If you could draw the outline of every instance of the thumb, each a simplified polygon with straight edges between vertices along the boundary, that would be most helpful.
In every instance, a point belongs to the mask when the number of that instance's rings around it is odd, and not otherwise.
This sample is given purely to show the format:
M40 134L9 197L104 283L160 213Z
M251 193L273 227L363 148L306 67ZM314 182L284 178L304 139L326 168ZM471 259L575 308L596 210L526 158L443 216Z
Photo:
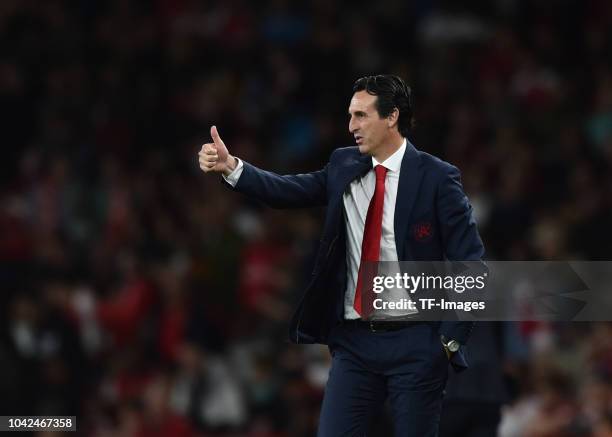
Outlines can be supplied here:
M217 130L216 126L213 125L210 130L211 136L216 147L224 147L224 143L220 137L220 136Z

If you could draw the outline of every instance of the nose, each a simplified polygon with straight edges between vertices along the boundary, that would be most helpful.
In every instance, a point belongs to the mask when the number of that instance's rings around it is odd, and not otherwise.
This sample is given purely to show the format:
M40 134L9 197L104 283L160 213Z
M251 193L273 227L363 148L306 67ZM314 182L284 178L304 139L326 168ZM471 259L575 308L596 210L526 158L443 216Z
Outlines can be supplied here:
M351 117L349 121L349 132L352 134L354 134L358 128L357 123L354 118L355 117Z

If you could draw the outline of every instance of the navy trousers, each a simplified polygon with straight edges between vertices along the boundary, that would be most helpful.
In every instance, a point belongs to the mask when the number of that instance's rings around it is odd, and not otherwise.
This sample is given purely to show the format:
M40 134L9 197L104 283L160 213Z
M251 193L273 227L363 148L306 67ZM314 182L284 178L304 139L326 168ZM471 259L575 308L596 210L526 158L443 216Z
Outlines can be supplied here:
M436 327L426 323L415 323L399 330L382 332L372 332L368 329L353 325L339 325L332 330L329 340L332 363L321 411L318 433L318 437L365 436L372 420L377 414L381 414L383 404L387 398L391 407L396 437L436 437L438 433L443 392L447 380L448 361Z

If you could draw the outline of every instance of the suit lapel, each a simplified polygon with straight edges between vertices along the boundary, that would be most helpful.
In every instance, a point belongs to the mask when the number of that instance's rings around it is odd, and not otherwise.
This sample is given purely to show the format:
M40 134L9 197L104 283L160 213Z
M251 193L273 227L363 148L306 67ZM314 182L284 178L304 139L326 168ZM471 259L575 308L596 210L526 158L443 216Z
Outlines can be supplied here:
M334 195L330 198L330 202L328 206L326 221L326 228L331 232L336 232L340 229L343 207L343 194L350 183L357 178L367 173L372 167L372 161L370 156L362 155L357 151L356 154L347 158L345 162L341 164L341 171L334 185ZM332 238L330 235L328 238Z
M396 247L399 259L403 261L405 245L410 217L412 211L416 200L423 174L423 170L421 166L421 161L417 151L411 143L407 140L407 147L402 162L396 202L394 218L394 228Z
M340 184L341 188L341 193L344 193L347 187L353 180L366 174L372 167L372 160L371 156L358 154L357 156L352 157L352 159L347 165L343 173Z

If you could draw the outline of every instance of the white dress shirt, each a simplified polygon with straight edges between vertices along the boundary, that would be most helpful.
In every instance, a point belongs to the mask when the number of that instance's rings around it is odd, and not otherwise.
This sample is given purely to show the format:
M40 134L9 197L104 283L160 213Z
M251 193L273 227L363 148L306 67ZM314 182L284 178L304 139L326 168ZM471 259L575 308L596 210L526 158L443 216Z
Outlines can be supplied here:
M395 207L402 161L406 148L405 138L402 145L389 157L382 164L372 157L373 168L362 177L356 179L350 183L343 195L343 201L345 212L345 221L347 240L346 245L347 287L345 291L344 308L344 318L349 319L356 319L361 318L353 306L358 273L361 257L361 251L365 222L370 201L375 191L376 179L374 167L379 164L387 168L383 209L382 232L379 261L398 262L398 256L395 242L394 221ZM238 163L233 172L224 178L230 185L235 186L243 171L243 162L237 158ZM387 316L398 316L412 313L406 310L380 311L374 311L374 318L383 318ZM408 297L404 290L390 290L383 293L389 293L386 298ZM384 274L380 269L378 274Z
M367 212L370 202L375 190L376 178L374 168L377 164L387 168L383 209L382 231L379 260L385 262L398 262L398 257L395 240L394 223L395 208L402 161L406 148L406 139L398 149L382 163L372 157L373 168L362 177L352 181L343 195L347 241L346 261L347 267L347 287L345 291L344 306L344 318L349 319L361 318L353 306L361 257L361 249ZM377 310L372 314L373 318L384 318L384 316L397 316L409 314L409 311L389 310L385 311ZM396 297L397 292L400 291L402 297L408 297L404 290L390 290L375 296L387 299ZM379 274L386 273L379 270Z

